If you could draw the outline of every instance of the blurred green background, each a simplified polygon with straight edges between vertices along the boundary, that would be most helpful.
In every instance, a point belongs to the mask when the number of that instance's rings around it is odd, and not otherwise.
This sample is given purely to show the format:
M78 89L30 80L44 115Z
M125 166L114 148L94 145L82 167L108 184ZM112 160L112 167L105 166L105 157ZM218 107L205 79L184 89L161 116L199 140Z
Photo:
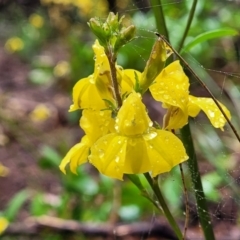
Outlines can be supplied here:
M139 191L128 181L121 182L99 175L93 167L87 164L79 168L78 175L74 175L69 170L66 176L59 171L58 165L68 150L81 139L83 132L77 124L81 112L67 113L71 102L71 89L78 80L91 74L93 70L94 60L93 52L91 47L95 39L86 22L92 17L105 18L110 10L125 16L124 24L134 23L137 28L137 37L134 41L122 48L118 56L118 64L126 68L133 68L142 71L146 63L155 39L156 24L149 1L143 0L138 1L124 0L109 1L103 0L39 0L0 1L0 154L0 231L1 229L1 216L12 224L28 220L32 217L48 216L75 221L113 224L149 221L154 217L162 219L162 213L158 213L148 201L140 195ZM239 197L240 157L239 146L228 126L224 132L214 130L202 114L200 117L191 121L195 144L198 154L204 188L209 204L211 215L215 224L226 221L235 227L239 220ZM239 131L240 111L239 107L240 97L240 37L223 37L203 42L183 54L184 57L210 88L218 99L228 106L231 111L233 123ZM239 1L209 1L201 0L198 4L196 14L186 41L186 44L199 34L212 30L223 28L232 28L239 31L240 25ZM178 1L170 3L162 1L171 43L177 48L186 24L192 1ZM160 180L163 191L171 210L180 223L184 222L184 197L179 168L175 167L170 173L162 175ZM197 219L193 196L194 191L189 180L187 169L185 171L191 211L190 228L196 226ZM36 236L29 239L86 239L82 236L64 235L43 230ZM146 96L145 100L152 118L161 122L163 114L161 107ZM191 79L191 91L198 96L207 96L206 92L199 85L196 80ZM28 239L27 236L12 236L6 232L1 239Z

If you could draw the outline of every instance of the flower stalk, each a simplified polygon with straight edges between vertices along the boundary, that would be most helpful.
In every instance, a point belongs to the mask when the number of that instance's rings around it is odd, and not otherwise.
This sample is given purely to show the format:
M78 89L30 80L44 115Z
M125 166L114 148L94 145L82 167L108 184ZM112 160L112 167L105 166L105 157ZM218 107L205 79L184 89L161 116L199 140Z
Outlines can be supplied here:
M211 221L207 206L206 200L201 180L201 176L199 170L197 160L190 129L189 124L185 126L180 130L183 142L187 152L188 156L189 156L188 165L190 171L191 177L195 192L195 195L197 203L197 209L199 217L199 220L201 224L204 234L206 240L213 240L215 239Z
M121 96L118 82L117 78L116 61L116 56L112 51L112 49L107 49L106 55L108 59L110 68L110 75L113 91L113 97L115 98L117 105L117 109L119 109L122 105L122 100Z
M158 183L157 178L152 178L149 173L145 173L144 175L145 177L152 189L161 207L161 211L162 209L165 215L168 220L169 223L172 227L179 240L180 240L184 239L180 229L177 224L168 207L161 192L160 187Z

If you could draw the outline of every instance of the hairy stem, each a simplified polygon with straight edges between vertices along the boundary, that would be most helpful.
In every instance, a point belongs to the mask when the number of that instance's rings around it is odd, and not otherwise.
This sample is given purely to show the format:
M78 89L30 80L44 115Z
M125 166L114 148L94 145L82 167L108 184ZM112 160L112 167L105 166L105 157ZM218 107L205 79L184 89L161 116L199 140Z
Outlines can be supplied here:
M110 50L109 49L106 53L109 62L110 70L110 74L113 90L114 99L116 100L117 104L117 108L119 109L122 105L122 101L121 96L117 79L116 61L116 55Z

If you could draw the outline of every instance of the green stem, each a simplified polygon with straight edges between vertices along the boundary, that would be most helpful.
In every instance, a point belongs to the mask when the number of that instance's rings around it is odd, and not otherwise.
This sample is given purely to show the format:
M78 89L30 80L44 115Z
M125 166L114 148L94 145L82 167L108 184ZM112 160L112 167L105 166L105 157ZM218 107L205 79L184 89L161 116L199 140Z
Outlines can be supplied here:
M154 13L155 18L157 27L159 33L163 35L168 39L169 39L169 37L168 32L164 15L162 5L161 0L150 0L152 8L152 9Z
M197 203L197 209L200 223L201 223L202 228L206 240L213 240L215 239L212 225L210 217L208 210L205 196L201 180L201 176L199 171L198 166L197 160L190 129L189 124L185 126L180 130L181 132L182 139L188 155L189 156L188 165L191 174L192 182L194 187L195 195Z
M184 44L186 38L188 34L188 32L190 28L194 15L197 3L197 0L194 0L191 8L187 23L184 33L181 40L178 48L178 51L179 53L182 48Z
M183 238L183 236L180 229L177 224L174 218L169 210L169 209L166 203L162 194L159 186L157 180L152 178L149 173L145 173L144 175L146 179L151 187L156 197L159 202L164 213L167 218L169 223L172 227L179 240L182 240Z

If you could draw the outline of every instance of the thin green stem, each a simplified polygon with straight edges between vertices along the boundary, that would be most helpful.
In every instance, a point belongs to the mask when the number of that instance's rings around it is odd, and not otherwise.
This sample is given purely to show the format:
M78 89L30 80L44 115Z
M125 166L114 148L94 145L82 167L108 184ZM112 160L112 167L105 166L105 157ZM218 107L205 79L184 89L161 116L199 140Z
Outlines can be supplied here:
M189 169L191 174L192 182L194 186L195 195L197 203L197 209L199 218L204 234L206 240L213 240L215 239L212 225L210 217L208 210L205 196L202 185L200 172L199 172L197 160L190 129L189 124L185 125L180 131L181 131L182 140L186 149L187 153L189 157L188 164Z
M194 16L197 3L198 0L194 0L191 8L187 23L185 30L181 39L180 43L178 47L178 52L180 52L180 50L181 50L183 46L189 30Z
M154 13L155 18L157 27L159 33L164 35L168 40L169 38L168 32L164 15L162 5L161 0L150 0L152 8L152 9Z
M180 162L179 166L181 174L182 181L184 190L185 204L185 218L184 231L184 235L183 233L184 238L184 240L187 234L187 230L189 221L189 201L187 191L184 175L182 164Z
M184 239L180 229L178 226L167 205L162 194L159 186L157 180L152 178L149 173L145 173L144 175L146 179L151 187L158 201L161 206L162 210L163 210L165 215L167 218L169 223L172 227L179 240L180 240Z

